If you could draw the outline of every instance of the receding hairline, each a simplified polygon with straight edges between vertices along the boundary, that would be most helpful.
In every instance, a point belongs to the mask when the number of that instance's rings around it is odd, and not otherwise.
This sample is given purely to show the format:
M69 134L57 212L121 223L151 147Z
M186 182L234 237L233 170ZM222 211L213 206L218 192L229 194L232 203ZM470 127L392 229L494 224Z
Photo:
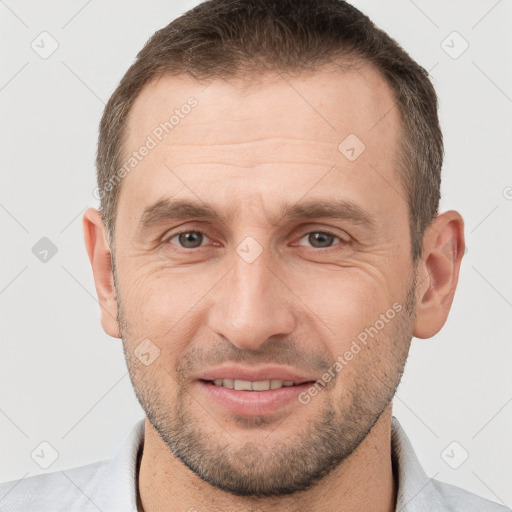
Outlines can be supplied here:
M118 155L116 159L116 169L121 168L121 163L129 158L130 149L127 145L130 127L134 121L133 116L135 108L143 94L147 94L150 89L155 87L162 80L174 80L178 86L182 84L185 89L188 84L195 84L204 85L204 89L213 83L223 82L232 86L237 93L249 94L254 90L264 86L271 85L281 80L287 80L299 77L304 78L316 76L320 73L325 72L345 74L350 73L361 75L365 68L379 78L381 84L386 88L394 107L397 111L398 117L397 135L401 138L401 132L404 128L403 118L396 93L385 75L371 59L352 53L351 55L336 57L313 64L306 68L294 67L287 69L269 69L264 66L247 68L240 68L236 74L220 74L202 78L195 77L186 72L173 73L164 71L155 75L144 84L130 103L128 113L122 130ZM120 192L123 179L119 184L118 193Z

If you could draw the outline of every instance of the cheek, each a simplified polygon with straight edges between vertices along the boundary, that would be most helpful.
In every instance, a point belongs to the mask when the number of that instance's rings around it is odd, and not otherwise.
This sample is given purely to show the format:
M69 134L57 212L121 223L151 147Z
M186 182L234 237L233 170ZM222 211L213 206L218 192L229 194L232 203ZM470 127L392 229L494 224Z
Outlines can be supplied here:
M338 378L337 387L342 396L353 393L358 393L366 397L364 401L370 401L387 395L396 388L406 360L410 344L411 336L407 331L407 319L400 313L395 314L397 302L394 307L385 310L382 317L369 321L364 327L356 329L341 342L334 343L331 347L334 362L332 367Z
M156 415L160 411L165 411L169 409L170 405L176 403L178 390L176 379L169 370L169 363L162 354L148 365L143 364L132 352L127 359L127 366L129 370L131 380L137 396L146 411L151 411Z
M217 279L208 279L204 273L178 271L160 268L152 270L146 267L144 272L140 271L126 272L123 276L120 298L123 310L124 320L128 328L126 341L132 348L143 340L148 338L158 346L161 351L160 357L170 364L177 354L184 349L200 325L200 320L198 316L199 306L212 288Z
M363 330L372 325L391 308L396 299L399 295L390 290L391 283L387 282L387 277L383 274L376 271L371 272L357 268L347 268L333 271L327 271L313 275L303 274L300 278L294 277L295 281L291 288L307 307L312 320L316 317L316 324L319 320L323 326L322 330L342 348Z

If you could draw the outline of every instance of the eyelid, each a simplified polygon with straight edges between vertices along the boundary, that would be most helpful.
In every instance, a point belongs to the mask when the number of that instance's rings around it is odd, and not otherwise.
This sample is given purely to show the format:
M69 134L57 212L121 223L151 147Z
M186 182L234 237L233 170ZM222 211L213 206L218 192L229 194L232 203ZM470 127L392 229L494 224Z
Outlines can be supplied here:
M306 236L312 233L318 233L327 234L337 238L340 240L340 244L344 245L348 245L352 242L352 238L346 233L348 240L343 237L342 235L337 233L333 230L328 229L324 228L318 229L312 228L304 232L298 239L300 241ZM327 250L333 247L329 247L324 249L320 249L312 247L312 249L319 250Z
M161 242L166 243L170 243L171 240L177 236L186 233L196 232L200 233L206 237L211 240L209 233L205 229L196 227L193 227L188 229L182 229L178 231L174 231L170 234L165 234ZM189 251L193 250L178 246L176 246ZM202 245L195 249L199 249L203 247Z

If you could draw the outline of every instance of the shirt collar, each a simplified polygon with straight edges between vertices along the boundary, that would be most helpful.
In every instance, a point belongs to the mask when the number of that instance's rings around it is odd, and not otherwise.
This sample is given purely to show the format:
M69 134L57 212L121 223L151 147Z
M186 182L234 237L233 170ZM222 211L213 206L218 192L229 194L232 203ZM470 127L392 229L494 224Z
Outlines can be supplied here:
M394 471L398 481L398 488L396 512L441 512L446 510L434 485L423 469L406 434L397 419L393 416L391 428L391 454ZM104 510L137 512L138 478L139 463L144 441L144 418L137 422L126 436L115 454L108 467L108 472L101 485L105 485L102 502Z
M437 491L432 482L433 479L428 477L422 467L406 434L397 419L393 416L392 420L391 437L391 451L393 467L398 481L398 487L396 512L436 512L446 510Z

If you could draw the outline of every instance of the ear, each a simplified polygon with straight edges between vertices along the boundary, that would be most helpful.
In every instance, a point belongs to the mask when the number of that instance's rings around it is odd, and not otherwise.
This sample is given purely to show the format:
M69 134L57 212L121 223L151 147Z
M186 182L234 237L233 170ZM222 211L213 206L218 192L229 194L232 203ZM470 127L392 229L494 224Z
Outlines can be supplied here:
M423 254L418 265L418 278L416 292L416 314L413 335L418 338L429 338L435 335L444 325L448 316L456 289L462 257L465 251L464 228L464 220L458 212L451 210L437 216L428 227L425 232L423 243Z
M117 306L115 296L115 291L111 261L111 255L106 236L105 228L99 210L92 208L88 208L85 212L83 218L83 227L85 244L92 267L97 295L99 300L102 326L106 333L111 336L116 338L120 338L119 327L117 320Z

